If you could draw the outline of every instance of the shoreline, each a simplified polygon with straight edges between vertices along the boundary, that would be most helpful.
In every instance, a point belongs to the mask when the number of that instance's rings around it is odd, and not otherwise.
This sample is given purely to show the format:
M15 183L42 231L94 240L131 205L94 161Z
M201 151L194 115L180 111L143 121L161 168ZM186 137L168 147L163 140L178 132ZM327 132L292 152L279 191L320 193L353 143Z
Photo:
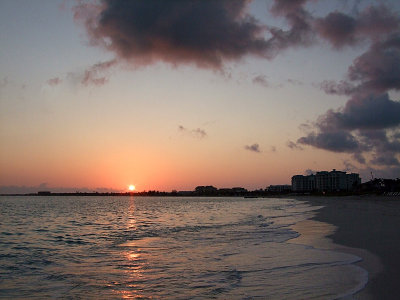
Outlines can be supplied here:
M331 224L315 220L312 218L299 222L289 227L301 235L287 242L291 243L309 246L313 248L349 254L353 255L359 258L359 261L351 263L362 268L368 273L368 278L366 283L362 287L352 294L351 299L360 299L371 300L375 298L367 292L366 287L371 279L384 269L379 258L367 250L358 248L353 248L334 243L329 236L333 235L337 228L337 227ZM342 299L347 299L346 297Z
M400 272L400 203L397 199L376 196L322 197L294 197L294 199L307 202L311 205L320 207L310 219L299 222L290 228L300 233L299 237L289 242L307 245L321 249L327 249L355 255L363 259L355 264L368 271L368 281L365 287L353 295L353 299L398 299L400 288L397 279Z

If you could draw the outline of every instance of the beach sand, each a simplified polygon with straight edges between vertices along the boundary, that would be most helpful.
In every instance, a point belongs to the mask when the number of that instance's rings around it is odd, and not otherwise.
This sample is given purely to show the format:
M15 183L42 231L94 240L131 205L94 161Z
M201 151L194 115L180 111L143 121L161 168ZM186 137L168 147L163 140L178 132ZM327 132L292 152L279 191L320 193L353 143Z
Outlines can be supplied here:
M292 228L301 234L299 238L292 240L293 243L300 243L322 249L334 249L339 251L356 255L362 258L358 265L368 271L369 278L366 287L354 296L354 299L400 299L400 199L391 197L366 196L352 197L295 197L300 200L306 201L315 206L323 206L312 219L295 224Z

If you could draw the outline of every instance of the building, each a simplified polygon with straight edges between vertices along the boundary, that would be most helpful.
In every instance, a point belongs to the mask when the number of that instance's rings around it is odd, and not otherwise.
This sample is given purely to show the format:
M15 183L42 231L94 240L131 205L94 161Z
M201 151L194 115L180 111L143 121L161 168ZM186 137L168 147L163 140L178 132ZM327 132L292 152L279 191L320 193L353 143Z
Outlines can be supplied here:
M357 186L361 184L361 180L358 173L354 173L348 174L345 172L334 169L331 171L322 171L318 172L314 175L305 176L301 175L296 175L292 177L292 188L294 192L309 192L313 191L326 192L349 191L353 190Z
M347 174L347 188L348 190L352 190L361 185L361 179L357 173L349 173L351 174Z
M292 191L292 185L271 185L267 187L267 191L270 192L277 193L281 193L288 192Z
M334 168L331 172L325 171L317 172L316 175L316 189L321 192L328 191L330 192L335 191L348 190L347 187L347 179L346 172L336 171Z
M295 192L311 192L316 190L315 175L310 175L306 176L302 175L296 175L292 177L292 191Z

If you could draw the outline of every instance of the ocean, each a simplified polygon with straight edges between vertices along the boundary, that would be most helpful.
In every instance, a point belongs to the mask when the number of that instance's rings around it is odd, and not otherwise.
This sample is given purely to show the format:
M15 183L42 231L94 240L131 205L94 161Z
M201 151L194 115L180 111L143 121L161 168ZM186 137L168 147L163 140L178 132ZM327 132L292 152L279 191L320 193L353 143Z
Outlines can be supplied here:
M289 242L300 235L289 226L314 216L316 207L295 199L253 198L159 197L23 196L0 196L0 298L35 299L57 298L66 299L339 299L349 299L367 283L367 272L354 264L361 258L352 255Z

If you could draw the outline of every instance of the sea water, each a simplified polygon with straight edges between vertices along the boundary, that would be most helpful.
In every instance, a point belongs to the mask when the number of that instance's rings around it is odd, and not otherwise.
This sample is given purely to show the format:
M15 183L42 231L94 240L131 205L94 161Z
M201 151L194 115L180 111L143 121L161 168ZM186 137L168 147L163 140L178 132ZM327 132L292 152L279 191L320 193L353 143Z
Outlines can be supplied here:
M290 225L311 217L315 208L300 200L261 198L254 199L234 198L141 197L21 196L1 196L0 201L0 298L28 298L111 299L136 298L173 299L333 299L350 296L366 284L366 271L353 264L360 259L352 255L319 249L289 242L300 234L290 229Z

